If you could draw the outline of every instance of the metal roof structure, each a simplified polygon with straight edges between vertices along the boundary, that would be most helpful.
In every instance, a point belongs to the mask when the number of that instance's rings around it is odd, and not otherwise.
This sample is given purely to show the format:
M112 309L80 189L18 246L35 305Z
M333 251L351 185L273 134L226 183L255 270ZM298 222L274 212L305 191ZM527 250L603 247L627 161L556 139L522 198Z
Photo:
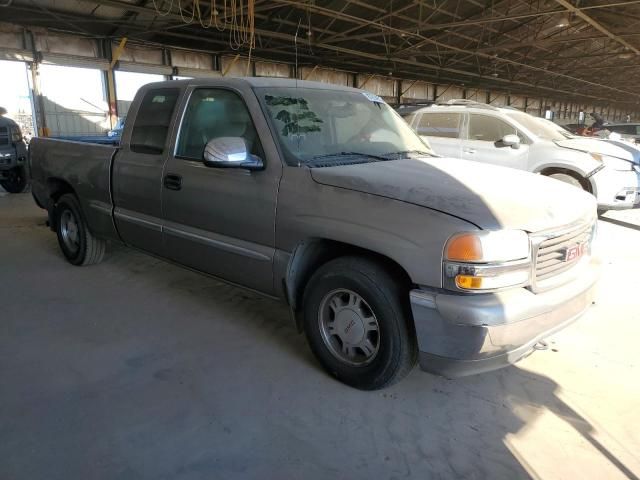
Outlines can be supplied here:
M256 58L284 61L302 66L323 66L390 76L551 97L604 101L637 107L640 103L637 77L640 71L640 0L326 0L48 0L0 0L0 20L16 24L114 40L125 36L132 42L177 47L217 53L249 54L248 44L233 37L247 33L249 8L254 12L255 45L250 52Z

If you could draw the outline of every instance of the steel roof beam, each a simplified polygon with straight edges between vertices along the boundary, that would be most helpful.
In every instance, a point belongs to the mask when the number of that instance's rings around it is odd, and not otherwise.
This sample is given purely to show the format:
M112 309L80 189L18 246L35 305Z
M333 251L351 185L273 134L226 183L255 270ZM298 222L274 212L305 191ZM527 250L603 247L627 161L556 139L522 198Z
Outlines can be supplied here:
M566 8L569 12L573 13L589 24L593 27L613 40L619 43L636 54L636 55L640 55L640 51L635 47L622 38L615 34L578 8L573 5L566 0L554 0L559 4Z
M601 84L577 77L572 76L523 63L507 59L485 54L443 43L439 41L428 38L418 33L410 32L393 27L387 26L387 30L405 34L412 37L419 38L440 48L451 50L464 54L470 54L493 61L537 71L553 76L581 82L585 84L640 98L640 93L623 90L607 85ZM349 52L350 55L361 56L367 56L378 60L391 61L388 56L376 55L335 46L335 45L316 43L315 47L338 51ZM294 0L275 0L275 1L300 8L304 8L331 17L338 15L335 11L315 5L305 4L301 4ZM350 22L376 26L380 26L372 21L351 15L343 14L339 14L340 18ZM457 69L448 69L445 67L436 67L446 71L451 71L471 76L484 76L471 72L462 71ZM421 63L406 59L393 58L394 62L413 64ZM112 2L118 0L99 0L102 2ZM426 67L433 68L433 65L425 64Z

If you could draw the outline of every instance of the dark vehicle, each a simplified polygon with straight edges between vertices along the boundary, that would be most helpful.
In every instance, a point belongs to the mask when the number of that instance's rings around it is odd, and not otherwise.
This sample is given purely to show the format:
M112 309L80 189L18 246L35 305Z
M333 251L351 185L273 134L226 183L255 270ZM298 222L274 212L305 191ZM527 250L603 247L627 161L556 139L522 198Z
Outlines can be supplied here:
M8 193L20 193L24 191L28 183L26 168L27 156L27 147L20 128L16 122L5 116L6 110L0 107L0 184Z
M33 191L37 201L46 207L64 257L74 265L91 265L103 259L107 241L120 242L288 303L298 328L306 333L311 349L325 369L343 382L361 389L383 388L406 374L418 359L422 369L449 376L477 373L508 365L531 353L539 340L579 317L592 303L598 268L591 254L597 207L593 196L562 183L525 172L437 157L390 106L377 96L360 90L312 82L267 78L221 79L152 83L141 88L130 109L119 147L36 138L30 151Z
M627 139L636 143L640 143L640 123L608 123L603 126L603 128L611 132L615 132L621 135L623 139Z

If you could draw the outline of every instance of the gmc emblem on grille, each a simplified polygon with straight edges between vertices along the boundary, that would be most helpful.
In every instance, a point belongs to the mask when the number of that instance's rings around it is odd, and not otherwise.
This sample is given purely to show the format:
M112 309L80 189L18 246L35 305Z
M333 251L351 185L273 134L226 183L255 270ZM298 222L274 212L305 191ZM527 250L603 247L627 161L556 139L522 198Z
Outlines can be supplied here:
M570 262L575 260L581 257L584 253L586 249L586 244L578 244L564 249L564 253L563 262Z

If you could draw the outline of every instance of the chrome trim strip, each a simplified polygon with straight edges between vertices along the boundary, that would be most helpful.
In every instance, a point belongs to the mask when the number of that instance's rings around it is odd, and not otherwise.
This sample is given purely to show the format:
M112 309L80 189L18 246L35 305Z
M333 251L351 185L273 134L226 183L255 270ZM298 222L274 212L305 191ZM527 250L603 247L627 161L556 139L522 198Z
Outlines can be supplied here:
M114 212L114 218L118 220L127 221L134 224L151 229L151 230L160 232L162 231L162 227L161 223L156 223L156 217L154 217L138 214L124 210L116 208Z
M111 216L112 212L112 208L111 204L110 204L96 200L89 201L89 205L92 209L96 210L101 213L104 214Z
M590 219L586 220L582 219L563 227L550 229L532 233L528 236L535 242L538 239L540 243L546 239L555 237L563 235L579 229L584 227L591 226L596 222L597 218L596 215Z
M164 233L172 235L176 237L196 242L221 250L251 258L261 261L271 261L271 257L251 249L246 248L209 237L166 226L164 226L163 229Z

